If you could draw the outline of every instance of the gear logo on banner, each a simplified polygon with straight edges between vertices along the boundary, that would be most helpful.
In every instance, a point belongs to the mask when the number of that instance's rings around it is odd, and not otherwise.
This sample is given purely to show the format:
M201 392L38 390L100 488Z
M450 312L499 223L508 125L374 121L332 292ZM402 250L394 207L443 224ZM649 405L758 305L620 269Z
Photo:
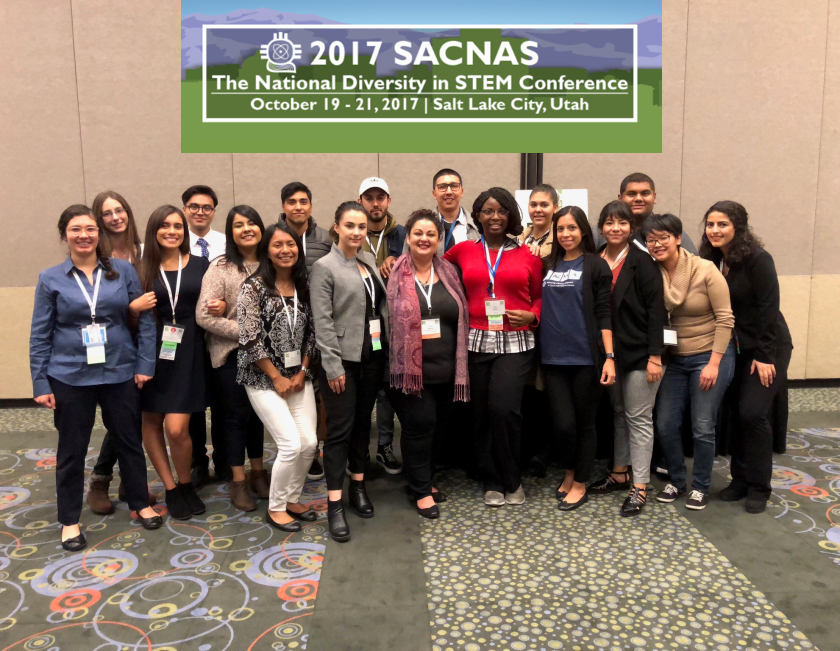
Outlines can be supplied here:
M288 38L288 33L277 32L273 35L273 39L267 44L261 46L261 58L267 61L266 67L269 72L290 73L296 73L297 68L293 61L300 58L302 50L300 45L293 44Z

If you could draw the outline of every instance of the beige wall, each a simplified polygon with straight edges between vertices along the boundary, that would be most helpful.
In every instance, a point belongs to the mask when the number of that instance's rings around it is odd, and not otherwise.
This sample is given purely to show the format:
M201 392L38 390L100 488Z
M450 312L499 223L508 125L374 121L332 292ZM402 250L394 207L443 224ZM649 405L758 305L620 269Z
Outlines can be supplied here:
M72 202L90 202L99 191L113 188L128 197L142 229L155 206L179 202L180 192L193 183L211 184L220 195L219 222L234 203L251 203L268 221L279 213L279 190L288 180L302 180L313 188L316 219L326 226L337 203L356 196L361 178L379 174L391 184L394 214L401 220L416 207L432 206L430 182L432 173L445 165L463 172L468 203L480 189L495 185L516 189L519 179L519 155L433 154L180 154L179 3L168 0L41 0L0 3L0 151L0 191L4 199L0 208L6 244L0 263L0 299L5 308L0 330L5 344L0 359L0 398L29 397L28 333L33 291L40 270L63 259L54 224L61 210ZM663 152L659 154L545 154L545 180L560 187L589 188L591 212L616 196L620 179L630 171L644 171L656 179L659 208L680 214L693 237L705 209L717 199L730 198L746 204L756 229L776 260L781 277L782 305L796 341L790 375L796 378L839 377L840 355L832 325L840 315L840 233L835 225L840 182L840 0L813 0L793 6L785 0L664 0Z

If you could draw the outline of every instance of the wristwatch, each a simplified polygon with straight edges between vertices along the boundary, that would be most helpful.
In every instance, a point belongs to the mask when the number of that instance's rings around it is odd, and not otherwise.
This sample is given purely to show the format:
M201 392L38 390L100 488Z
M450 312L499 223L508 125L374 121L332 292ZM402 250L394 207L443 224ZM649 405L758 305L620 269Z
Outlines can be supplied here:
M609 359L615 360L615 354L613 353L608 352L607 354L606 352L606 358Z

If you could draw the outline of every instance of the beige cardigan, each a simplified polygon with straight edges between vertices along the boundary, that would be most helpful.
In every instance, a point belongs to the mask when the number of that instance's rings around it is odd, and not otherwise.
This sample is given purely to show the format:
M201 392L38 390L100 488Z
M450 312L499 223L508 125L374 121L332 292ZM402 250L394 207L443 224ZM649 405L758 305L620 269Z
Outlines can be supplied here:
M677 330L678 342L676 350L672 347L670 351L682 357L711 351L724 354L729 344L734 326L734 317L731 308L729 290L726 280L713 263L688 252L680 248L680 257L672 279L662 266L665 300L671 325Z
M552 225L548 232L548 236L545 241L540 247L540 259L545 258L550 254L553 241L553 233L554 229ZM518 236L519 241L523 243L533 230L533 226L527 226L522 234Z
M207 330L206 341L213 368L221 367L225 362L229 354L237 350L239 343L239 327L237 317L237 303L244 280L256 269L254 264L249 272L240 271L234 263L228 263L223 255L213 260L203 278L201 291L196 310L196 320L199 326ZM211 316L207 311L205 303L210 300L223 300L227 303L224 316L219 317Z

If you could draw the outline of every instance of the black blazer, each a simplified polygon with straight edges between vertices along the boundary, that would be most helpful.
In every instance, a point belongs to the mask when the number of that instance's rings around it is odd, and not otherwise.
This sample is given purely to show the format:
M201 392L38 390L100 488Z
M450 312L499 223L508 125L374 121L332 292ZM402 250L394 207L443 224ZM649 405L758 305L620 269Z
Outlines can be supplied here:
M607 263L597 254L584 253L582 294L584 315L588 337L598 376L606 358L601 330L612 330L610 299L612 280L612 273Z
M632 243L611 295L613 341L615 349L617 368L623 373L646 369L648 357L652 355L662 355L664 351L663 330L667 322L662 276L657 264L650 256Z

